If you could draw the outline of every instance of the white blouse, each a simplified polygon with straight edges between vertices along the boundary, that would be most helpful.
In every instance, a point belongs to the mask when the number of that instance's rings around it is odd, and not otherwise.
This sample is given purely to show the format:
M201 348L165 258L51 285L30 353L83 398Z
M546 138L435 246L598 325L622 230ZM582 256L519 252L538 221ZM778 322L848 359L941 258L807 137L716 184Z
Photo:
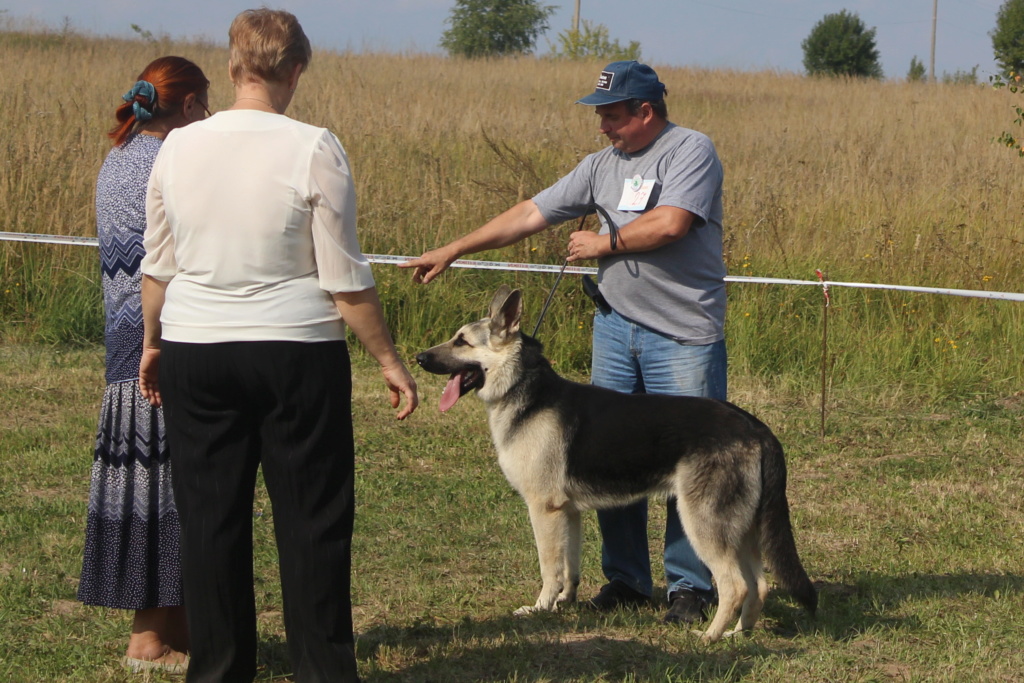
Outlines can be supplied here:
M371 269L357 241L355 191L347 157L338 139L328 130L308 125L280 115L250 110L221 111L210 118L172 131L163 143L150 176L146 200L147 220L143 273L168 283L161 319L164 340L197 343L270 340L323 341L345 339L345 326L330 294L361 291L374 286Z

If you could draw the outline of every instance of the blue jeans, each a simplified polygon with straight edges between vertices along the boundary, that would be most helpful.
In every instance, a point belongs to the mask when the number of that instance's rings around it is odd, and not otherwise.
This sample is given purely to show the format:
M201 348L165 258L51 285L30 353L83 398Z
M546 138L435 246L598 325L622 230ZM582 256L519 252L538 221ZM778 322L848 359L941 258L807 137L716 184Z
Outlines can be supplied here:
M686 345L631 321L612 311L606 314L598 311L595 316L593 337L592 384L626 393L642 393L699 396L725 400L727 389L727 354L724 340L706 345ZM648 507L646 499L621 508L598 510L597 515L602 538L602 568L607 580L621 580L635 590L649 596L654 592L647 538ZM664 566L669 595L676 590L690 590L709 599L714 595L711 573L697 557L680 524L675 498L669 498L665 535Z

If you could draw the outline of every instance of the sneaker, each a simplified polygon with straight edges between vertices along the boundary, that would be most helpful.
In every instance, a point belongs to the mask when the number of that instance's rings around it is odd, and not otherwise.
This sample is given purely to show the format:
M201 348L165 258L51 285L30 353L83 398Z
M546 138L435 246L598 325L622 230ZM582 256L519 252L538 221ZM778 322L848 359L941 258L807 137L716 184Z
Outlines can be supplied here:
M633 589L622 581L614 580L604 586L596 596L587 601L586 606L601 612L611 611L620 607L637 607L646 604L650 601L649 597Z
M680 590L672 593L669 597L669 608L663 619L664 623L675 623L696 624L707 620L708 602L699 595L693 592Z

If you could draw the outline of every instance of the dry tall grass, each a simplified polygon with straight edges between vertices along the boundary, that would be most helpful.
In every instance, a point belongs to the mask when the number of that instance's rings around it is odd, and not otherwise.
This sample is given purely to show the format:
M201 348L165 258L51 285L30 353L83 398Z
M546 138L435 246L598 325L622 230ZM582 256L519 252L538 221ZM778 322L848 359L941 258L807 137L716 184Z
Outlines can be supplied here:
M1024 196L1020 160L992 140L1012 124L1012 95L984 87L811 79L787 74L660 68L673 121L711 135L726 166L727 263L731 274L813 278L814 268L823 268L831 279L1018 291L1024 248L1019 228ZM423 55L318 54L302 82L289 115L335 130L350 154L359 187L361 237L366 252L415 254L471 229L516 201L550 184L586 154L603 147L592 110L572 104L590 88L601 65L526 59L464 61ZM225 48L206 44L99 39L64 33L0 33L0 123L4 131L5 162L0 171L0 231L93 235L92 197L94 176L109 146L104 135L119 97L148 60L167 53L187 55L203 67L213 81L211 101L214 110L231 105ZM0 302L5 335L16 339L37 337L68 287L94 287L95 255L82 248L2 244ZM443 291L409 287L406 274L382 267L378 278L393 320L410 345L436 340L456 314L478 313L495 278L461 271ZM733 286L730 327L741 370L759 372L776 370L785 339L769 347L767 368L750 360L774 323L748 328L748 313L763 321L772 309L804 304L806 294L756 293ZM1018 328L1019 308L920 302L874 294L888 302L876 321L887 329L906 330L903 308L967 320L975 332L996 316L1002 330ZM573 291L549 323L558 358L578 367L586 364L586 306ZM501 252L500 259L560 263L567 227ZM87 316L42 338L87 338L97 319ZM517 275L537 309L551 279ZM850 294L846 302L865 306L871 298ZM888 345L924 344L897 336ZM793 361L802 368L814 362L806 355ZM808 331L781 330L789 338ZM1000 353L989 347L984 363Z
M882 277L907 282L972 288L985 282L1013 289L1023 253L1018 227L1024 200L1020 161L991 140L1010 124L1012 95L983 87L821 80L778 74L661 68L673 121L708 133L715 141L727 171L727 215L731 266L747 255L772 267L772 274L806 276L803 263L823 264L836 279ZM542 189L585 154L603 147L591 109L572 104L590 89L598 65L527 59L472 62L428 56L334 54L320 52L300 87L290 115L334 129L350 152L360 186L362 230L367 245L398 246L409 253L475 226L516 199ZM160 54L179 53L196 60L211 76L213 109L229 106L232 94L226 75L226 50L210 45L83 38L77 35L0 33L0 115L5 133L5 163L0 198L3 230L92 235L91 191L96 170L108 148L104 135L120 96L144 64ZM506 151L502 159L487 143Z

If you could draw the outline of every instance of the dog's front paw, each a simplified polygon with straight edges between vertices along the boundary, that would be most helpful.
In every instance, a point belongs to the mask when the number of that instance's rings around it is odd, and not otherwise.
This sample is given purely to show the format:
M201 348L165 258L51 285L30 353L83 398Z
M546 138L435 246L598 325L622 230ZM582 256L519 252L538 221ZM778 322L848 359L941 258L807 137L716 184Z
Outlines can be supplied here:
M753 629L747 629L745 630L738 627L734 629L727 631L723 634L723 638L732 638L736 636L743 635L749 638L753 636Z
M703 645L708 645L715 642L720 639L720 637L716 638L712 636L707 632L696 629L691 629L690 633L696 636L699 636L700 643Z
M700 643L703 645L710 645L720 641L725 637L727 638L732 636L734 632L717 633L713 633L711 629L710 629L702 633L698 630L694 630L693 633L700 636Z
M539 599L533 606L523 606L517 609L513 613L514 616L521 616L543 612L553 612L557 611L560 605L558 601L546 601L542 599Z

